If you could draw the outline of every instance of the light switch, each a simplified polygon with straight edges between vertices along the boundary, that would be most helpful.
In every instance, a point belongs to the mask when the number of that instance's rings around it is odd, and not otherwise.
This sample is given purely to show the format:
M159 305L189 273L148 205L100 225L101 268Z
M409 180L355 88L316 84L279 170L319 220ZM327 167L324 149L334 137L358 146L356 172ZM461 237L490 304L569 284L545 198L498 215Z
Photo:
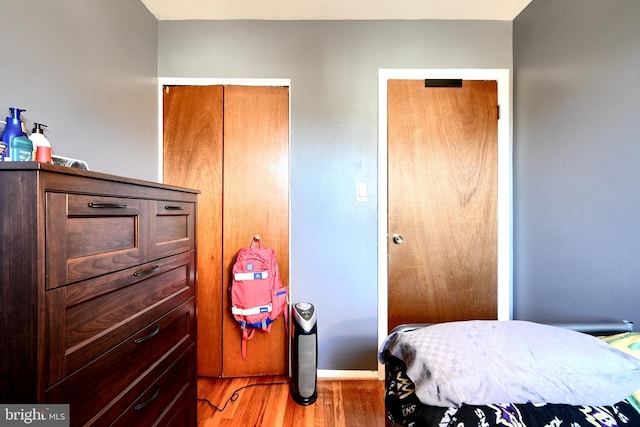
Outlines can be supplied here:
M357 183L356 186L356 201L362 202L367 200L367 187L366 183Z

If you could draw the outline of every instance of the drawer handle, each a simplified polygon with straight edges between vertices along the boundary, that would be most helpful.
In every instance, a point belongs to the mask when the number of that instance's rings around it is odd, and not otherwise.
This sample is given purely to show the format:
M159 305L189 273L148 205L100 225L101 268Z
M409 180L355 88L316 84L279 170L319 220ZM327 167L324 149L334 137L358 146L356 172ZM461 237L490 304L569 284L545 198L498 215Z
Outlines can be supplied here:
M159 265L156 265L154 266L144 270L141 270L134 272L134 276L138 277L141 276L150 274L159 270Z
M183 210L185 209L184 206L177 206L167 205L163 208L166 210Z
M157 324L154 330L154 331L147 335L136 339L134 341L135 344L140 344L154 337L159 333L160 329L160 328L159 324Z
M155 390L155 391L151 397L145 401L140 403L140 404L134 406L134 410L138 411L141 410L150 404L158 397L160 390L160 386L156 383Z
M112 208L116 208L120 209L127 208L127 204L107 203L99 203L89 202L88 205L91 208L103 209Z

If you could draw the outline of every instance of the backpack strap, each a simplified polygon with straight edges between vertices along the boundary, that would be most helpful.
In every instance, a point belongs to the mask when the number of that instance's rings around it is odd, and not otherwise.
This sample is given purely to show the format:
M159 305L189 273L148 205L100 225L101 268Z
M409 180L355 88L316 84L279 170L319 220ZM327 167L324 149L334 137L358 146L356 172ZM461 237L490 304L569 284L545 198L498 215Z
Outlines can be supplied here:
M288 297L287 300L284 310L283 309L284 320L285 336L287 340L288 340L290 336L289 333L289 327L288 314L289 308Z
M246 342L254 337L255 329L251 329L249 332L246 327L243 325L241 329L241 355L243 360L246 360L247 356L246 355Z
M260 235L255 235L252 239L251 243L250 244L250 248L258 248L262 249L263 247L262 241Z

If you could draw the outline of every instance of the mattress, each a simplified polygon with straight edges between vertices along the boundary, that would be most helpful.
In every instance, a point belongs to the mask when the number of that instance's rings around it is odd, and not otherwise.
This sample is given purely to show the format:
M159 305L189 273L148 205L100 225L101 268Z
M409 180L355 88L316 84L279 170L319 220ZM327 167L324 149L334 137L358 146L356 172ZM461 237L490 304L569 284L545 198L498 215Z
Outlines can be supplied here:
M422 327L415 329L394 330L381 347L378 358L386 366L386 386L385 401L388 419L398 425L453 427L478 427L507 426L519 427L640 426L640 413L634 406L633 392L640 387L640 360L616 349L598 338L559 327L518 321L468 321ZM587 327L587 332L620 332L614 328ZM640 340L639 333L621 332L620 338L613 341L629 343L626 334L632 334Z

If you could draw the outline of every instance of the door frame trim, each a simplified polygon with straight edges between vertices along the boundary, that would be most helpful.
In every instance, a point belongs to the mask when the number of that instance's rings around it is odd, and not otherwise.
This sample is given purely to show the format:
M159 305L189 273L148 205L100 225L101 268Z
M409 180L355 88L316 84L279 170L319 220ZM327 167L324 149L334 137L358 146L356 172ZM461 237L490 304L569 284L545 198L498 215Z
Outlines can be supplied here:
M511 85L509 69L378 69L378 76L378 347L379 349L387 335L388 315L388 240L387 236L388 222L388 177L387 170L388 164L387 151L388 147L387 134L387 80L398 79L429 79L454 78L466 80L496 80L498 85L498 102L500 106L500 119L498 123L498 177L497 214L498 218L497 285L497 308L499 320L513 319L512 299L512 282L513 278L512 267L512 182L513 178L512 167L512 136L511 125L512 121L510 89ZM384 379L384 366L378 363L378 379Z

